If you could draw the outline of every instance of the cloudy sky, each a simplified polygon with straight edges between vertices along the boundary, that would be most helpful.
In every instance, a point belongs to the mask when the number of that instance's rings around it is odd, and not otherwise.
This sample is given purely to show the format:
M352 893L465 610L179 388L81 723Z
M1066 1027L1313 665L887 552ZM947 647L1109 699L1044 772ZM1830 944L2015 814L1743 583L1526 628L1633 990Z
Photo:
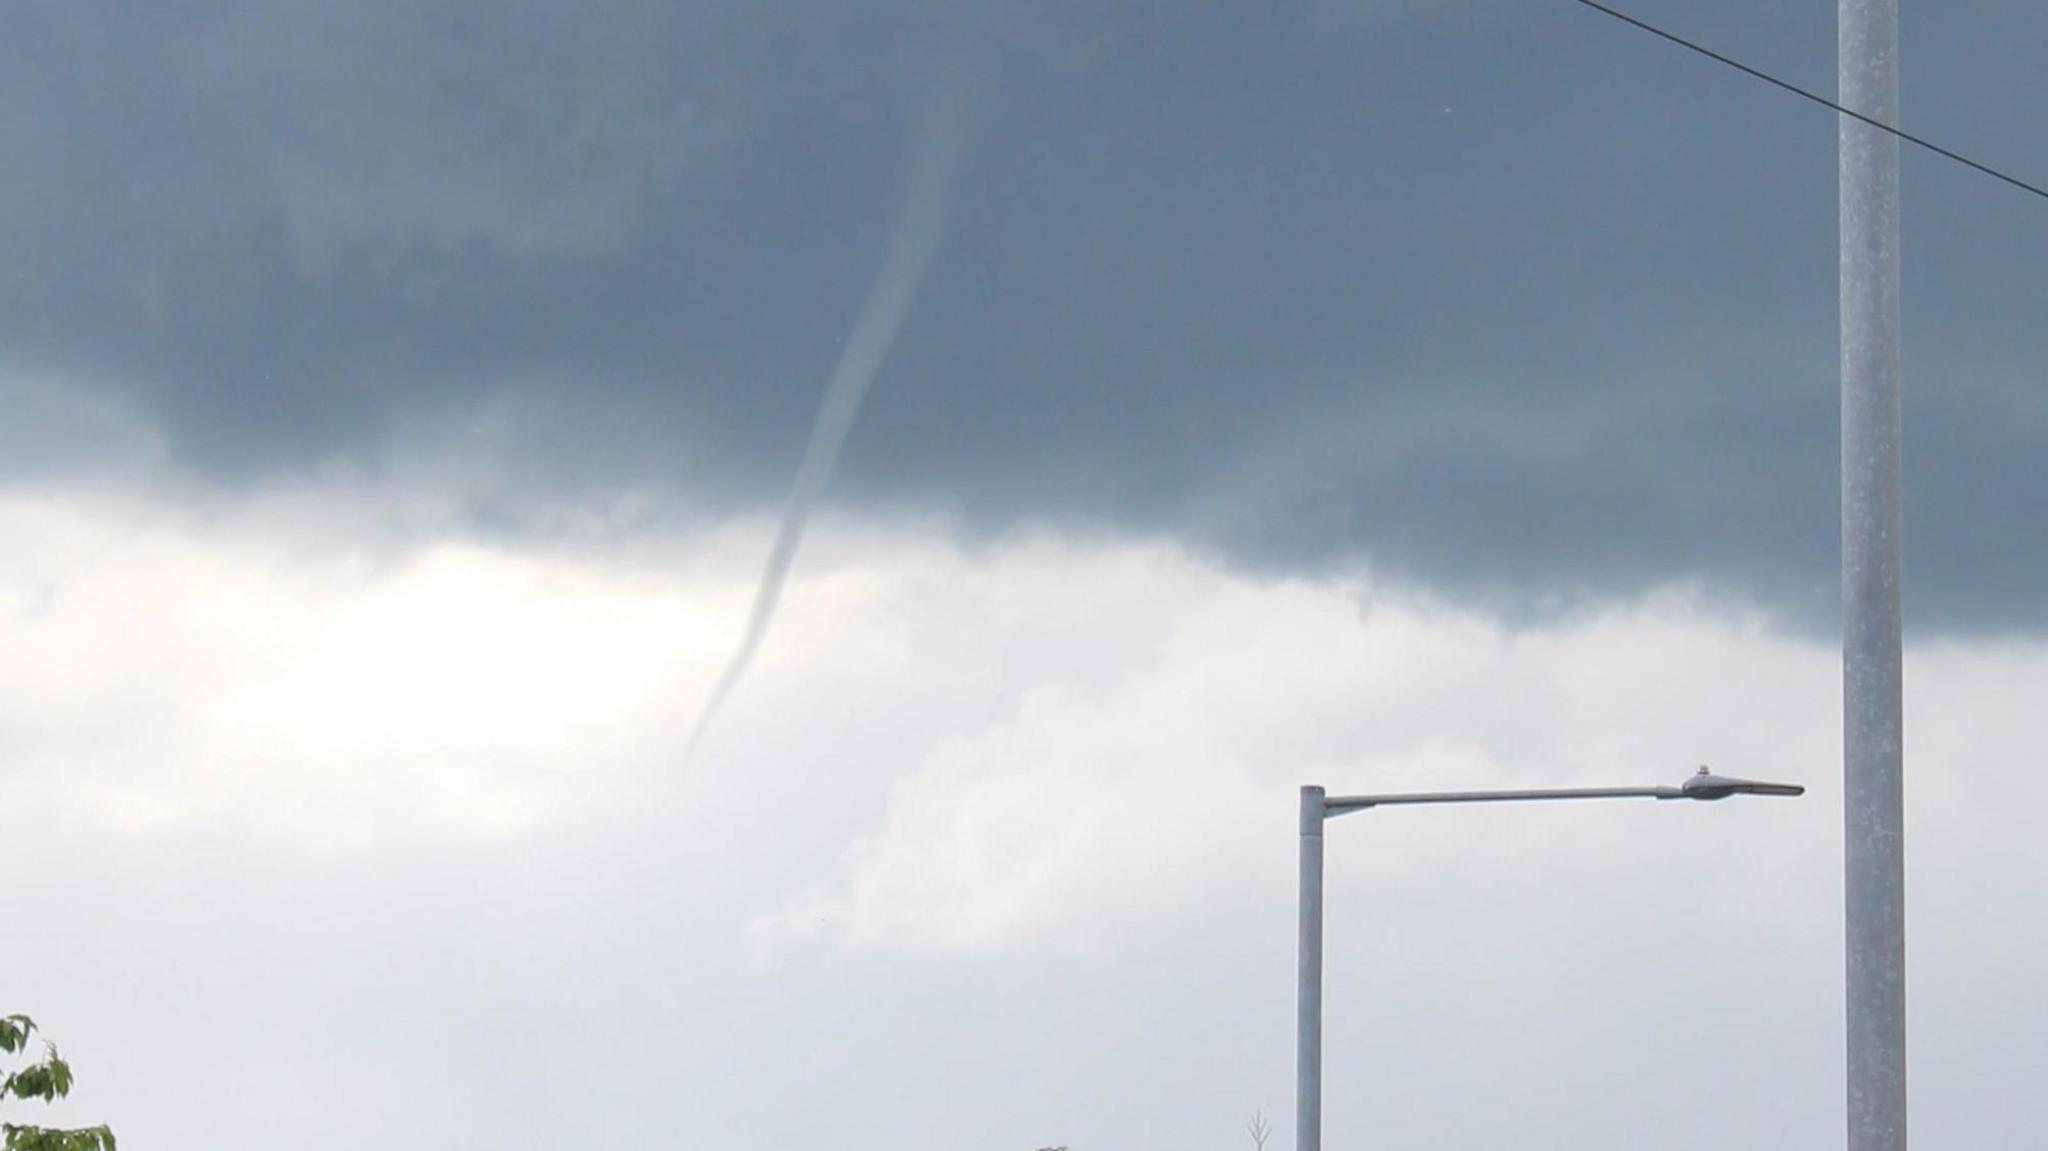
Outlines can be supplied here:
M738 1151L1240 1148L1255 1110L1291 1145L1295 791L1674 782L1698 764L1808 784L1801 802L1369 812L1330 828L1328 1139L1414 1148L1816 1148L1842 1135L1834 131L1827 113L1560 0L1302 0L1280 4L659 3L183 1L0 8L0 796L1 1010L35 1014L80 1073L67 1117L155 1149L667 1146ZM2048 1045L2048 1005L2020 992L2048 962L2037 718L2048 680L2048 325L2040 322L2048 204L1929 156L1904 159L1909 872L1914 1133L1929 1146L2027 1146ZM2048 13L1973 4L1912 7L1903 26L1905 126L2035 181L2048 177ZM1634 0L1631 10L1823 92L1834 86L1834 5ZM865 388L755 661L689 757L691 726L744 632L762 578L830 382Z

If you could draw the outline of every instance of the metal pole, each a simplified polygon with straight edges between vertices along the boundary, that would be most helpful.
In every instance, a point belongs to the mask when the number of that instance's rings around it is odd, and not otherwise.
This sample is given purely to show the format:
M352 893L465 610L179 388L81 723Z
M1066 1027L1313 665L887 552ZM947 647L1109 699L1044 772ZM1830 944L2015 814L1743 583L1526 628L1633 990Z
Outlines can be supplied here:
M1850 1151L1902 1151L1907 1145L1906 1101L1902 676L1900 584L1899 147L1896 137L1844 117L1838 127L1840 248L1842 589L1843 593L1847 1145ZM1890 125L1898 125L1897 0L1838 0L1839 90L1843 106Z
M1297 1035L1297 1096L1296 1151L1321 1151L1321 1006L1322 972L1324 788L1317 786L1301 787L1300 834Z

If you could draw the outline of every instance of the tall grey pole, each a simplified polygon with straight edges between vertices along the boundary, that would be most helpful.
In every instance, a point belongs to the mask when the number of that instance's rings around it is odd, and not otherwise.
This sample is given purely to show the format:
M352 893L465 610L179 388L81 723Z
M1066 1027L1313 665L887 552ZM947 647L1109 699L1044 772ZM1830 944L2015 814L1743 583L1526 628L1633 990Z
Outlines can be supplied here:
M1321 1151L1321 1005L1322 975L1324 787L1304 785L1301 789L1300 822L1299 910L1297 1021L1297 1088L1296 1151Z
M1902 1151L1907 1145L1906 1097L1901 605L1900 590L1899 143L1895 136L1844 117L1839 122L1840 319L1841 331L1841 509L1843 602L1847 1144L1849 1151ZM1838 0L1839 97L1843 106L1889 125L1898 125L1897 0Z

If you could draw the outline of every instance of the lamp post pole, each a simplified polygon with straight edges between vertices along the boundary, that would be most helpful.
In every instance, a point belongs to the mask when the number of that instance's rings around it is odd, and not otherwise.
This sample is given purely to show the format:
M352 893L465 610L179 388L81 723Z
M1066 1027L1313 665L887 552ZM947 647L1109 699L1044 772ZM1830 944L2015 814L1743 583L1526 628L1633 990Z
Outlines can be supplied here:
M1297 1093L1296 1144L1298 1151L1319 1151L1321 1144L1321 1024L1323 896L1323 825L1326 818L1324 789L1318 785L1301 787L1297 1034Z
M1903 1151L1907 1147L1900 529L1900 267L1899 142L1892 134L1845 117L1838 127L1840 252L1841 556L1843 642L1847 1146L1850 1151ZM1890 126L1898 123L1898 0L1838 0L1839 99L1844 107Z
M1329 797L1321 786L1307 785L1300 789L1299 933L1298 937L1296 1151L1321 1151L1321 1055L1324 856L1324 823L1337 816L1374 807L1503 802L1625 798L1714 801L1741 794L1795 797L1804 793L1803 786L1743 780L1713 775L1705 767L1679 787L1588 788L1412 793Z

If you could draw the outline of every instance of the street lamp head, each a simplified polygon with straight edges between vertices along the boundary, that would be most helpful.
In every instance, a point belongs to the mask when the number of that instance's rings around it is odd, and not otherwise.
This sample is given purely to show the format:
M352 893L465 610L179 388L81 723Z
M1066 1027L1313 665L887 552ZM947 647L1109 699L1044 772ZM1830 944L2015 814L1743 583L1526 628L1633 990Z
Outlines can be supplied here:
M1724 799L1738 794L1791 797L1803 796L1805 788L1800 785L1762 782L1715 775L1704 765L1682 784L1680 790L1685 798L1711 801Z

